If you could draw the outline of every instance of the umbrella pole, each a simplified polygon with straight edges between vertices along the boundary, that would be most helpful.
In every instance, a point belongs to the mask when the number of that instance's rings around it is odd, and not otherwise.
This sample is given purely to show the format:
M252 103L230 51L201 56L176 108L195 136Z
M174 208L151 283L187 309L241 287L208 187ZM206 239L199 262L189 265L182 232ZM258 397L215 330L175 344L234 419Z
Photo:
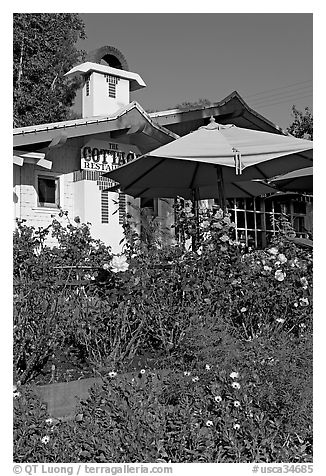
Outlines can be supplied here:
M195 226L196 228L195 233L192 238L192 251L196 251L199 241L199 203L197 198L198 198L196 189L192 189L192 196L193 208L195 219Z
M219 204L224 212L226 211L226 205L225 194L223 176L222 169L220 166L216 166L217 181L217 185L218 197Z

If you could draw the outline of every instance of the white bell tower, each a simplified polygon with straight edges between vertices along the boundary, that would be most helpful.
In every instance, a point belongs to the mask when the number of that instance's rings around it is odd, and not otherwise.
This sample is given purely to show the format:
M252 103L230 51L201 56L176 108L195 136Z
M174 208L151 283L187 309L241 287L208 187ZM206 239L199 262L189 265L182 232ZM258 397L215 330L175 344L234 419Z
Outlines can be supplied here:
M65 76L83 75L83 85L81 93L82 97L81 101L83 118L97 116L110 115L130 103L130 92L146 87L146 85L142 79L138 74L98 63L86 62L71 69Z

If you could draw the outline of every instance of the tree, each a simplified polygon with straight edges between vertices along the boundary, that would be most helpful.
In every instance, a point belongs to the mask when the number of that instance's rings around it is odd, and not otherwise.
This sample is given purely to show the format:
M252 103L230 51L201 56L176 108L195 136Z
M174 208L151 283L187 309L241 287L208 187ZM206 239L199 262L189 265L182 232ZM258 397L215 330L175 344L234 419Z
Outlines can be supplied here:
M65 79L64 74L75 65L82 61L85 52L76 49L77 40L85 38L84 24L77 14L63 13L20 13L14 14L13 21L14 30L13 55L14 128L28 125L61 121L73 117L70 109L77 90L80 85L79 80Z
M190 102L192 101L185 101L180 104L177 105L176 108L182 110L194 109L199 108L208 107L212 105L211 101L205 98L201 98L196 101Z
M294 119L293 123L287 128L287 131L294 136L300 138L306 138L312 141L313 137L313 117L311 112L309 108L305 107L304 113L298 110L294 104L292 110L292 115Z

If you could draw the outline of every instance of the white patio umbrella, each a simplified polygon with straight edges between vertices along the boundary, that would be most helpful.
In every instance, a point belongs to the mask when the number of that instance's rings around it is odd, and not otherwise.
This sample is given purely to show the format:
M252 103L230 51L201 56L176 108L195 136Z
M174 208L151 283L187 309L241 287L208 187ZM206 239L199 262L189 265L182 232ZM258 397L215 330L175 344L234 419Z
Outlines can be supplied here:
M305 140L279 134L275 134L237 127L233 125L218 125L212 116L209 124L174 141L150 152L104 175L112 179L120 184L121 191L132 196L158 196L164 198L170 198L178 195L197 200L216 197L224 209L226 196L231 196L228 190L228 186L236 188L248 186L253 179L269 179L279 174L288 172L300 168L304 168L312 165L312 141ZM256 182L252 186L254 196L257 192L258 186Z
M272 185L274 185L279 189L285 191L306 192L311 193L313 190L313 167L305 167L307 168L296 170L273 178L268 182Z

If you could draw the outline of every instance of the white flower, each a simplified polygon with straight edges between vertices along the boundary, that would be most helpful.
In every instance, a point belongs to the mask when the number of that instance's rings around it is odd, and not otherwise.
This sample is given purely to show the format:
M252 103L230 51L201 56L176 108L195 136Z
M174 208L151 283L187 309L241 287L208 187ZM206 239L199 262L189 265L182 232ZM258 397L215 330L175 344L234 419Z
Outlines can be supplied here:
M213 422L210 420L209 419L206 423L206 426L209 427L213 426Z
M141 375L145 374L146 370L145 369L141 369L140 372L140 374L143 374Z
M110 372L108 373L110 374L108 374L110 378L112 378L116 377L117 373L118 372L112 371Z
M125 255L120 255L122 256L115 255L117 256L113 256L110 265L112 272L116 273L120 272L124 272L128 270L129 266L128 262L127 264L127 259Z
M269 266L265 265L263 268L265 272L266 271L268 272L272 271L272 268Z
M15 398L15 399L20 397L21 395L21 393L17 391L17 388L14 384L13 389L13 398Z
M218 209L215 213L214 217L215 215L215 217L220 219L223 218L223 211L222 209Z
M50 438L50 437L46 435L47 436L44 436L41 440L41 441L43 444L47 444L49 442Z
M199 379L199 377L197 376L193 377L192 380L193 382L197 382Z
M282 281L284 281L286 274L287 273L285 273L280 270L276 270L275 273L275 279L281 282Z
M305 329L306 327L306 325L304 323L300 323L299 326L300 329Z
M283 254L279 254L278 257L279 262L282 264L286 263L287 261L287 259L285 255Z
M242 307L240 311L241 313L245 313L247 310L247 308L246 307Z
M211 368L210 365L206 364L205 367L205 368L208 372Z
M274 256L278 254L278 249L275 247L273 247L269 249L268 252L269 253L272 255L274 255Z
M108 271L110 268L110 264L106 263L103 265L103 269Z
M204 221L200 224L201 229L202 228L206 228L209 227L210 223L210 222L206 220Z
M239 378L239 373L237 372L232 372L230 375L231 378L234 379Z
M300 267L298 258L295 258L295 259L291 261L291 267Z
M233 388L236 389L240 389L241 386L240 385L238 382L233 382L232 385Z
M294 304L294 308L295 306L297 308L299 305L296 301Z
M53 423L53 419L51 418L49 418L45 420L45 424L46 423L50 425Z
M202 253L202 246L200 246L197 250L196 252L199 257Z
M229 237L225 234L221 236L220 239L221 241L225 242L229 241Z
M303 278L300 278L300 281L303 287L303 289L307 289L308 285L308 281L305 277L301 277Z
M281 324L283 324L285 321L285 319L281 318L277 318L276 321Z
M184 374L184 376L190 376L191 372L189 371L185 371Z
M278 323L283 324L285 321L285 319L282 319L280 316L277 320L276 318L276 322L280 322Z
M218 222L214 222L212 225L213 228L222 229L222 225Z
M275 267L279 267L281 263L279 262L281 261L275 261L274 265Z
M222 401L222 397L220 396L215 396L214 399L217 403L220 403Z
M300 305L304 307L308 306L309 305L309 301L308 298L300 298L299 301L300 301Z
M234 401L234 407L239 408L241 405L239 401Z
M251 418L253 418L253 416L254 416L252 412L251 412L247 415Z
M236 425L235 423L233 427L234 429L235 430L239 430L240 428L240 426L237 422Z

